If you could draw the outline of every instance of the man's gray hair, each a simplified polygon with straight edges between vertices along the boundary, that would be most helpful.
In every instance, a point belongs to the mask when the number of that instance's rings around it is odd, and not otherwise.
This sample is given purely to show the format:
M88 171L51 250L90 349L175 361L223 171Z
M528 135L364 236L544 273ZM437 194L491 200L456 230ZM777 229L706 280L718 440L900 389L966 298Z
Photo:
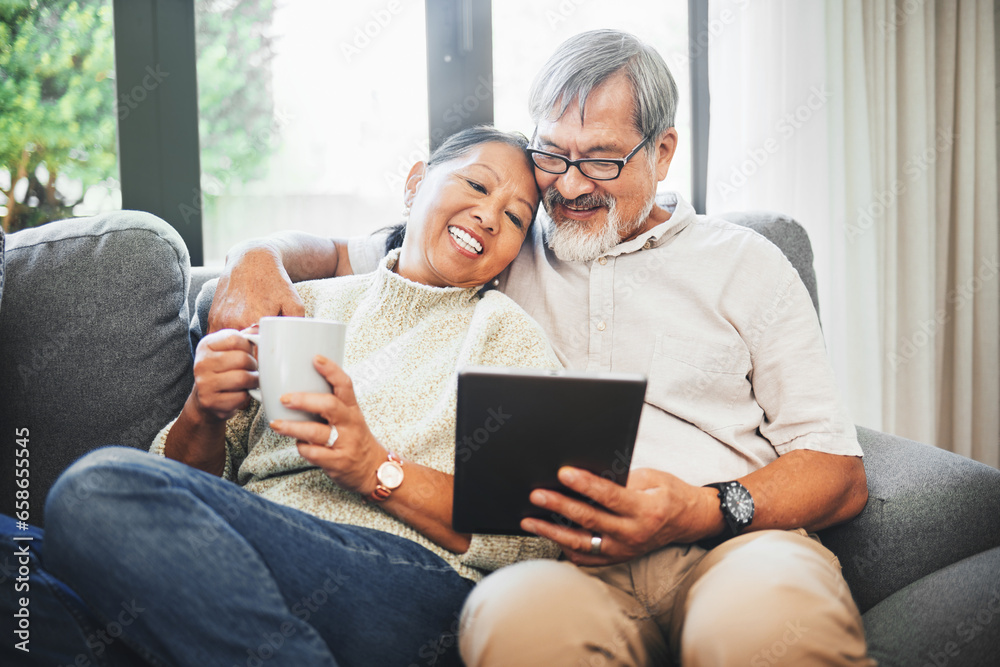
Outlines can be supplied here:
M582 33L570 38L561 44L536 76L529 97L529 111L535 124L555 111L554 118L561 117L574 99L578 101L582 123L587 99L590 92L621 70L625 73L633 89L635 127L643 137L654 138L673 126L678 94L676 84L666 64L658 52L629 33L613 30L601 29Z

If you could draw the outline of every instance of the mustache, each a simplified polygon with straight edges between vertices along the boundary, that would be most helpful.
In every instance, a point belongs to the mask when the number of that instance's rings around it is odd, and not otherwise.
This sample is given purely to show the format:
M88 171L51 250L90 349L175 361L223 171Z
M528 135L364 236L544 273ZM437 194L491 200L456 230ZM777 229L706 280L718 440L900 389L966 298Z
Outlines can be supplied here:
M547 210L556 205L567 205L576 208L589 208L601 206L610 207L614 204L614 198L608 194L588 193L571 200L567 199L561 195L555 186L551 186L543 193L543 202Z

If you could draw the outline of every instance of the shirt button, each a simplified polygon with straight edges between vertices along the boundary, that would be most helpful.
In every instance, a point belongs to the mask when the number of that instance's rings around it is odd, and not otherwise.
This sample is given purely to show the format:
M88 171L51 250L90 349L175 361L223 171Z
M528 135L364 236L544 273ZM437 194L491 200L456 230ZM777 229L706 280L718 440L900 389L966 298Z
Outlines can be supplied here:
M597 327L598 331L603 331L606 329L606 325L604 321L602 321L597 324Z
M644 243L643 248L644 249L650 249L652 246L652 241L650 240L648 240Z
M598 263L603 266L604 264L605 266L607 262L607 258L602 256L598 259Z

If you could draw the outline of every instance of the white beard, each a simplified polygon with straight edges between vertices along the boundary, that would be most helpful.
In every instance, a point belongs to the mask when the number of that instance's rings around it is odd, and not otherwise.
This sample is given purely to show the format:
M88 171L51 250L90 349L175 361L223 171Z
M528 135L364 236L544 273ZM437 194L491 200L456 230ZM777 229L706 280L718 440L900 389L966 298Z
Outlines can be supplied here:
M649 199L646 205L632 221L621 221L618 211L616 198L609 196L603 197L607 208L607 222L601 229L591 230L582 223L566 220L557 224L551 214L553 204L566 201L556 193L555 203L551 194L545 193L544 203L549 219L547 223L547 244L561 261L591 261L605 254L639 229L649 216L655 203L655 195Z

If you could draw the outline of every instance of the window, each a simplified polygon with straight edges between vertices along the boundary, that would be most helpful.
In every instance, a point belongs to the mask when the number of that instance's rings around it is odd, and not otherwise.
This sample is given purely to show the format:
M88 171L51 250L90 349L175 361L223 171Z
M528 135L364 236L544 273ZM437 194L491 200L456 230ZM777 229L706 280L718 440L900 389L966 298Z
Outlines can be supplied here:
M122 208L116 148L116 114L112 0L86 0L75 2L14 0L0 4L0 214L4 230L8 232L75 215L86 215ZM120 100L117 114L127 113L127 105Z
M698 207L704 188L704 159L692 170L692 158L703 155L707 121L706 68L697 69L698 87L690 85L690 68L703 60L706 48L688 49L690 31L707 20L703 3L637 0L627 3L570 2L533 4L528 0L362 0L337 4L322 0L124 0L114 3L116 21L131 28L116 35L119 97L160 67L168 78L149 92L150 100L119 121L124 207L151 211L174 225L187 243L193 264L219 264L234 242L288 228L343 238L365 233L400 221L403 182L410 166L449 134L476 123L493 122L500 128L532 132L525 106L531 79L555 47L566 37L598 26L625 29L656 46L671 68L680 92L676 124L681 140L663 189L678 190ZM700 109L692 121L691 104Z
M206 263L222 263L227 250L238 241L290 228L326 236L351 237L401 221L404 180L412 163L426 157L428 150L426 47L423 3L379 0L334 3L324 0L225 2L196 3L203 233Z

